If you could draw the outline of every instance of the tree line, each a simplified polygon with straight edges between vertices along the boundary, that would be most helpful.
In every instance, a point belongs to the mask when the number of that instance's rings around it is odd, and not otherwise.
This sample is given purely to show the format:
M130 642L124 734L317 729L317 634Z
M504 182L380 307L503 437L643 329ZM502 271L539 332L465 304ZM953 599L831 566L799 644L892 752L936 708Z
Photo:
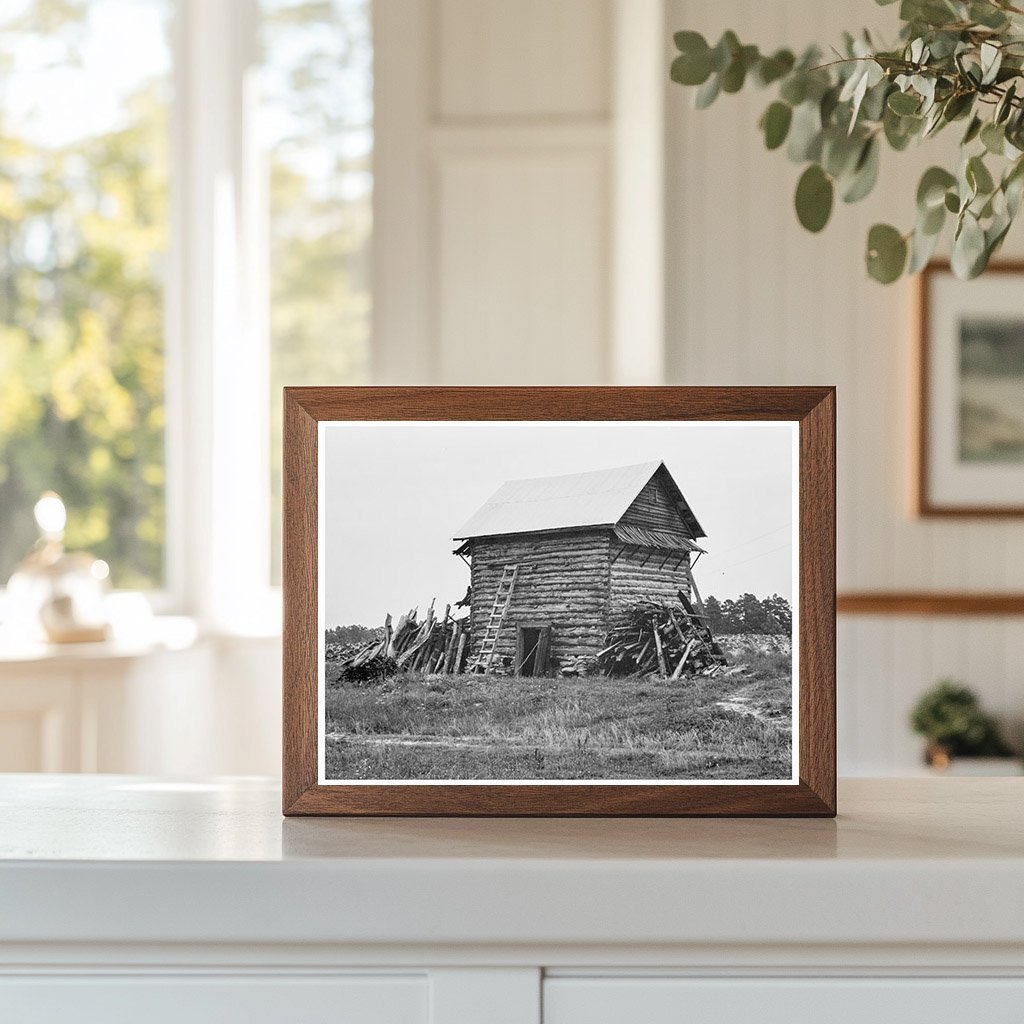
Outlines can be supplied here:
M747 593L736 599L719 600L713 596L707 597L704 603L713 633L719 634L755 633L764 634L790 634L792 630L792 608L788 601L777 594L761 599Z

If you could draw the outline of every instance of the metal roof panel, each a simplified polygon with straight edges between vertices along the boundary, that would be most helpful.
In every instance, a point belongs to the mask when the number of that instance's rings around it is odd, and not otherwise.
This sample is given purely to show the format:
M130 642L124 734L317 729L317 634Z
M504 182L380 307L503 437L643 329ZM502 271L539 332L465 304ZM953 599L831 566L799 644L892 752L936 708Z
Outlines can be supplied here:
M455 539L577 528L615 524L663 463L654 461L634 465L568 475L507 481L498 489L455 535Z

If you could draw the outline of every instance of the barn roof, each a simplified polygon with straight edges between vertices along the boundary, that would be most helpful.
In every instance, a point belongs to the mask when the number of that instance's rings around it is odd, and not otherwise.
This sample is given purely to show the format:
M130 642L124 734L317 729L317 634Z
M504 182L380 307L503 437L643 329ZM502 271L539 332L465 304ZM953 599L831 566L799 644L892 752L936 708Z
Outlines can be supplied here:
M660 460L633 465L569 475L506 481L455 534L455 539L615 525L654 475L660 471L694 537L704 537L704 532L672 477Z

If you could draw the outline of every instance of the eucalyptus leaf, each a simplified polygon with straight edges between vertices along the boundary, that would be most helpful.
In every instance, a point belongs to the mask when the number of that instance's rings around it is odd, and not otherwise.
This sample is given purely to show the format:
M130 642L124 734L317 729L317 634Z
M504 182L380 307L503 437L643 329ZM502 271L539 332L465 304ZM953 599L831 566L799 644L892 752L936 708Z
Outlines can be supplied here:
M901 117L887 109L883 116L883 127L886 140L895 151L902 151L920 130L923 124L923 118L917 117Z
M782 78L790 72L795 64L795 58L792 52L782 48L769 56L762 57L753 70L753 78L760 86L765 87Z
M743 87L747 73L759 58L757 47L743 46L734 55L732 62L721 74L721 87L723 92L730 93L738 92Z
M994 188L994 183L991 175L980 156L973 156L968 161L966 171L967 180L972 186L976 194L986 195L992 192Z
M813 163L805 169L798 182L795 197L795 205L798 218L803 227L812 232L817 232L823 229L830 218L834 195L834 188L831 180L819 165Z
M943 111L943 107L937 105L932 107L931 111L927 118L921 137L926 137L934 133L942 126L944 117Z
M779 101L774 101L766 110L762 116L760 124L764 133L765 144L767 149L772 150L779 148L785 140L791 124L793 111L789 105Z
M1006 15L991 4L986 2L975 2L970 4L968 15L971 21L990 29L999 30L1005 28L1008 22Z
M845 203L855 203L866 197L874 187L877 181L879 169L879 152L880 148L877 137L871 137L864 143L860 157L848 182L844 185L841 196Z
M1001 187L1007 201L1007 209L1012 221L1019 211L1022 197L1024 197L1024 157L1018 159L1005 173L1002 180Z
M970 122L961 142L961 146L966 146L978 136L983 126L982 120L975 115Z
M740 41L733 30L726 30L713 49L711 55L711 70L720 74L730 66L735 56L741 49Z
M812 101L806 101L794 110L788 138L787 155L791 161L798 163L819 159L822 147L822 126L818 104Z
M991 42L987 41L981 44L979 53L982 72L981 84L985 86L993 84L995 81L1002 63L1002 49Z
M897 229L888 224L875 224L868 232L866 260L867 271L872 278L883 284L891 283L900 277L907 261L907 246L906 241Z
M907 268L908 273L913 274L920 272L930 261L936 249L941 236L941 232L927 233L919 227L914 232L911 238L909 261Z
M699 87L695 94L694 101L694 106L698 109L705 109L711 105L720 93L720 77L717 73L713 73L705 83Z
M983 268L986 252L986 243L985 234L978 220L969 212L964 212L957 233L954 238L951 255L951 267L957 277L964 280L977 276L979 264Z
M945 202L925 210L919 210L916 230L920 230L924 235L939 235L944 227L947 211Z
M976 98L973 93L961 93L950 96L943 106L943 118L947 123L964 117L971 112Z
M920 100L917 96L910 93L895 91L888 98L888 106L893 113L901 116L914 114L920 109Z
M860 123L869 122L877 122L881 120L885 111L887 98L893 90L893 84L883 77L875 84L869 87L863 100L859 114Z
M988 122L982 128L980 134L980 140L988 152L994 155L1003 155L1005 144L1005 133L1002 127L996 123Z
M1007 120L1013 109L1013 102L1016 96L1016 82L1011 82L1004 92L997 105L993 118L994 122L1000 124Z
M801 71L796 71L787 76L782 82L779 94L781 99L794 107L804 102L807 97L807 75Z
M710 55L706 50L702 56L680 55L673 60L670 69L670 76L673 81L685 85L699 85L704 83L711 73Z
M956 184L957 180L955 176L945 169L937 166L932 166L925 171L920 180L917 191L916 199L919 210L926 212L934 207L944 205L946 191Z
M841 178L854 168L863 150L865 141L864 136L854 137L842 132L837 126L822 133L821 164L827 174L834 178Z

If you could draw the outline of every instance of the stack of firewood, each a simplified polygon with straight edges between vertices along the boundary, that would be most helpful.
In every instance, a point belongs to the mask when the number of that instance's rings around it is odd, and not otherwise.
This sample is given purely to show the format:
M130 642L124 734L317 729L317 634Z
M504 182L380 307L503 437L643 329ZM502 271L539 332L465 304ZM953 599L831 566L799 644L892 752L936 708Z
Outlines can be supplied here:
M725 655L713 636L707 618L696 610L685 594L681 592L678 606L643 600L632 607L624 621L607 634L605 647L597 656L597 670L606 675L653 675L677 679L685 675L714 675L723 671L727 663Z
M444 616L436 616L432 602L423 621L418 621L418 609L413 609L402 616L393 628L390 613L386 618L381 636L377 639L351 646L337 653L332 660L340 663L342 677L353 681L384 678L402 671L416 671L435 674L453 674L461 672L466 660L469 635L469 618L454 619L451 615L451 605L446 606Z

